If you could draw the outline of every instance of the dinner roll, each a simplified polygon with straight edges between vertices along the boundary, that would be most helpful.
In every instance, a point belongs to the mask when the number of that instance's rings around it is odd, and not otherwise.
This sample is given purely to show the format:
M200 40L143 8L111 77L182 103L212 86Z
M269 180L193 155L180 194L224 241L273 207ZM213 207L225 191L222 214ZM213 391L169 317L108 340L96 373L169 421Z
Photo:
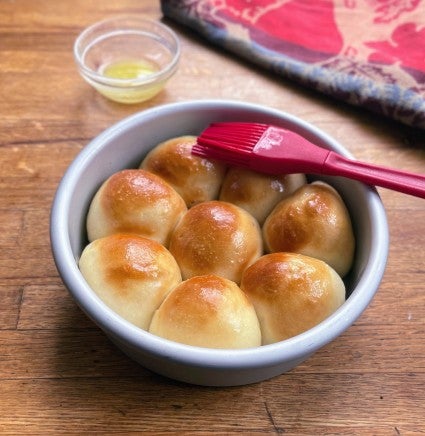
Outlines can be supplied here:
M269 214L279 201L293 193L298 188L307 182L304 174L293 174L274 176L260 173L239 167L231 167L227 172L221 188L219 199L225 201L235 204L243 208L249 212L258 220L261 225Z
M282 251L299 253L318 258L326 262L343 277L350 270L354 256L355 242L351 220L347 208L337 191L329 185L323 182L314 182L314 183L302 186L290 196L279 203L267 218L263 226L263 234L266 250L270 252L277 252Z
M156 174L168 182L182 197L185 201L188 207L201 202L210 200L217 199L220 187L225 173L226 167L223 163L213 160L198 157L191 154L192 147L196 144L196 136L182 136L173 138L159 144L149 152L142 162L140 167Z
M135 233L154 240L167 246L172 232L176 224L187 209L184 201L181 197L171 186L156 175L142 169L128 169L117 172L107 179L96 193L91 203L87 218L87 229L89 241L115 233Z
M160 244L152 240L132 234L114 234L96 240L87 245L83 252L79 261L79 268L88 284L104 303L121 316L128 321L143 329L147 330L154 312L160 305L171 289L181 282L181 273L175 260L168 250Z
M279 252L265 255L260 258L243 273L241 288L252 302L255 308L261 327L263 345L280 341L297 335L315 326L333 313L345 300L345 286L339 275L323 261L299 254Z
M249 213L235 205L217 200L198 204L189 209L176 227L171 237L169 248L181 268L183 279L187 279L193 276L208 274L216 274L239 283L243 270L257 259L262 253L262 240L260 227L257 222Z
M253 306L246 296L234 282L215 275L205 275L191 278L174 288L154 314L149 330L153 334L181 343L201 347L235 349L261 346L261 335L259 323Z

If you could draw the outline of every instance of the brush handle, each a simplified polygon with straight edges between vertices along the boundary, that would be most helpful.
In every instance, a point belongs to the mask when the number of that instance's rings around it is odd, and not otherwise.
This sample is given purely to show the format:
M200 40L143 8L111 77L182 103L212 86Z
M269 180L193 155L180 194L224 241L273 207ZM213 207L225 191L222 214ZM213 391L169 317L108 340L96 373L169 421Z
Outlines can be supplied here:
M330 152L324 162L322 168L322 173L329 175L343 176L363 182L371 185L375 185L418 197L425 198L425 176L397 170L358 161L346 158L334 152Z

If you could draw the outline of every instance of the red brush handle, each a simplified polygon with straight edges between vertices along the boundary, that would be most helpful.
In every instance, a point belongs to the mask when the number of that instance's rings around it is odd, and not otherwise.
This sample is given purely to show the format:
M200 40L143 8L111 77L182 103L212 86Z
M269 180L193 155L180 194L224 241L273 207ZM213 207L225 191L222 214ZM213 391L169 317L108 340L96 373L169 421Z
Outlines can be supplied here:
M371 185L375 185L390 189L422 198L425 198L425 176L383 167L346 158L334 152L330 152L323 163L322 169L322 173L329 175L345 176Z

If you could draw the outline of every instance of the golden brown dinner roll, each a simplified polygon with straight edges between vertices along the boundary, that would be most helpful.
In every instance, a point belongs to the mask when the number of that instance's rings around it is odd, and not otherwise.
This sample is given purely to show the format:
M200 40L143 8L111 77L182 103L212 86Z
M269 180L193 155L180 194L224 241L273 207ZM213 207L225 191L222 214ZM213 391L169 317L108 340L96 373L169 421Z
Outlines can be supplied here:
M154 312L160 305L171 289L181 282L181 273L175 260L168 250L160 244L152 240L132 234L115 234L93 241L84 249L79 262L79 267L86 281L96 294L114 311L128 321L143 329L147 330Z
M326 262L343 277L350 269L353 261L355 242L351 220L347 209L343 201L335 189L323 182L315 182L311 184L302 186L290 196L279 203L267 218L263 226L263 236L267 252L295 252L318 258Z
M261 327L263 345L280 341L297 335L315 326L333 313L345 300L345 286L339 275L323 261L299 254L279 252L265 255L259 259L244 272L241 284L241 288L252 302L255 308Z
M307 182L304 174L292 174L276 176L258 173L251 170L238 167L231 167L227 172L221 188L219 199L225 201L235 204L243 208L249 212L258 220L261 226L269 214L279 201L293 193L298 188Z
M259 323L253 306L246 296L234 282L215 275L205 275L191 278L174 288L154 314L149 330L153 334L181 343L201 347L235 349L261 346L261 335Z
M101 237L120 232L133 233L150 238L167 246L172 232L176 224L187 209L184 201L181 197L171 186L156 175L142 169L127 169L114 174L106 180L94 196L88 213L87 224L88 240L92 241Z
M192 147L196 144L196 136L182 136L173 138L159 144L149 152L142 162L140 167L156 174L168 182L184 199L188 207L201 202L210 200L217 199L220 187L225 173L226 167L223 163L213 160L198 157L191 154Z
M187 211L173 232L170 242L170 249L181 269L183 280L197 275L216 274L239 283L243 270L258 258L262 253L262 240L260 227L257 222L248 212L230 203L218 201L211 201L197 204Z

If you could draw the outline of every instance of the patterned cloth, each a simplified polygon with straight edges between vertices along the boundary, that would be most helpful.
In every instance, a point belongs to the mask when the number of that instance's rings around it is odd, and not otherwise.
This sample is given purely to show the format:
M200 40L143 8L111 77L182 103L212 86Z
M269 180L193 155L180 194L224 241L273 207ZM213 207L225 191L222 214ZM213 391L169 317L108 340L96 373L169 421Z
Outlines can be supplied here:
M243 57L283 76L352 104L364 107L412 126L425 129L425 0L161 0L163 14L195 30L211 41Z

